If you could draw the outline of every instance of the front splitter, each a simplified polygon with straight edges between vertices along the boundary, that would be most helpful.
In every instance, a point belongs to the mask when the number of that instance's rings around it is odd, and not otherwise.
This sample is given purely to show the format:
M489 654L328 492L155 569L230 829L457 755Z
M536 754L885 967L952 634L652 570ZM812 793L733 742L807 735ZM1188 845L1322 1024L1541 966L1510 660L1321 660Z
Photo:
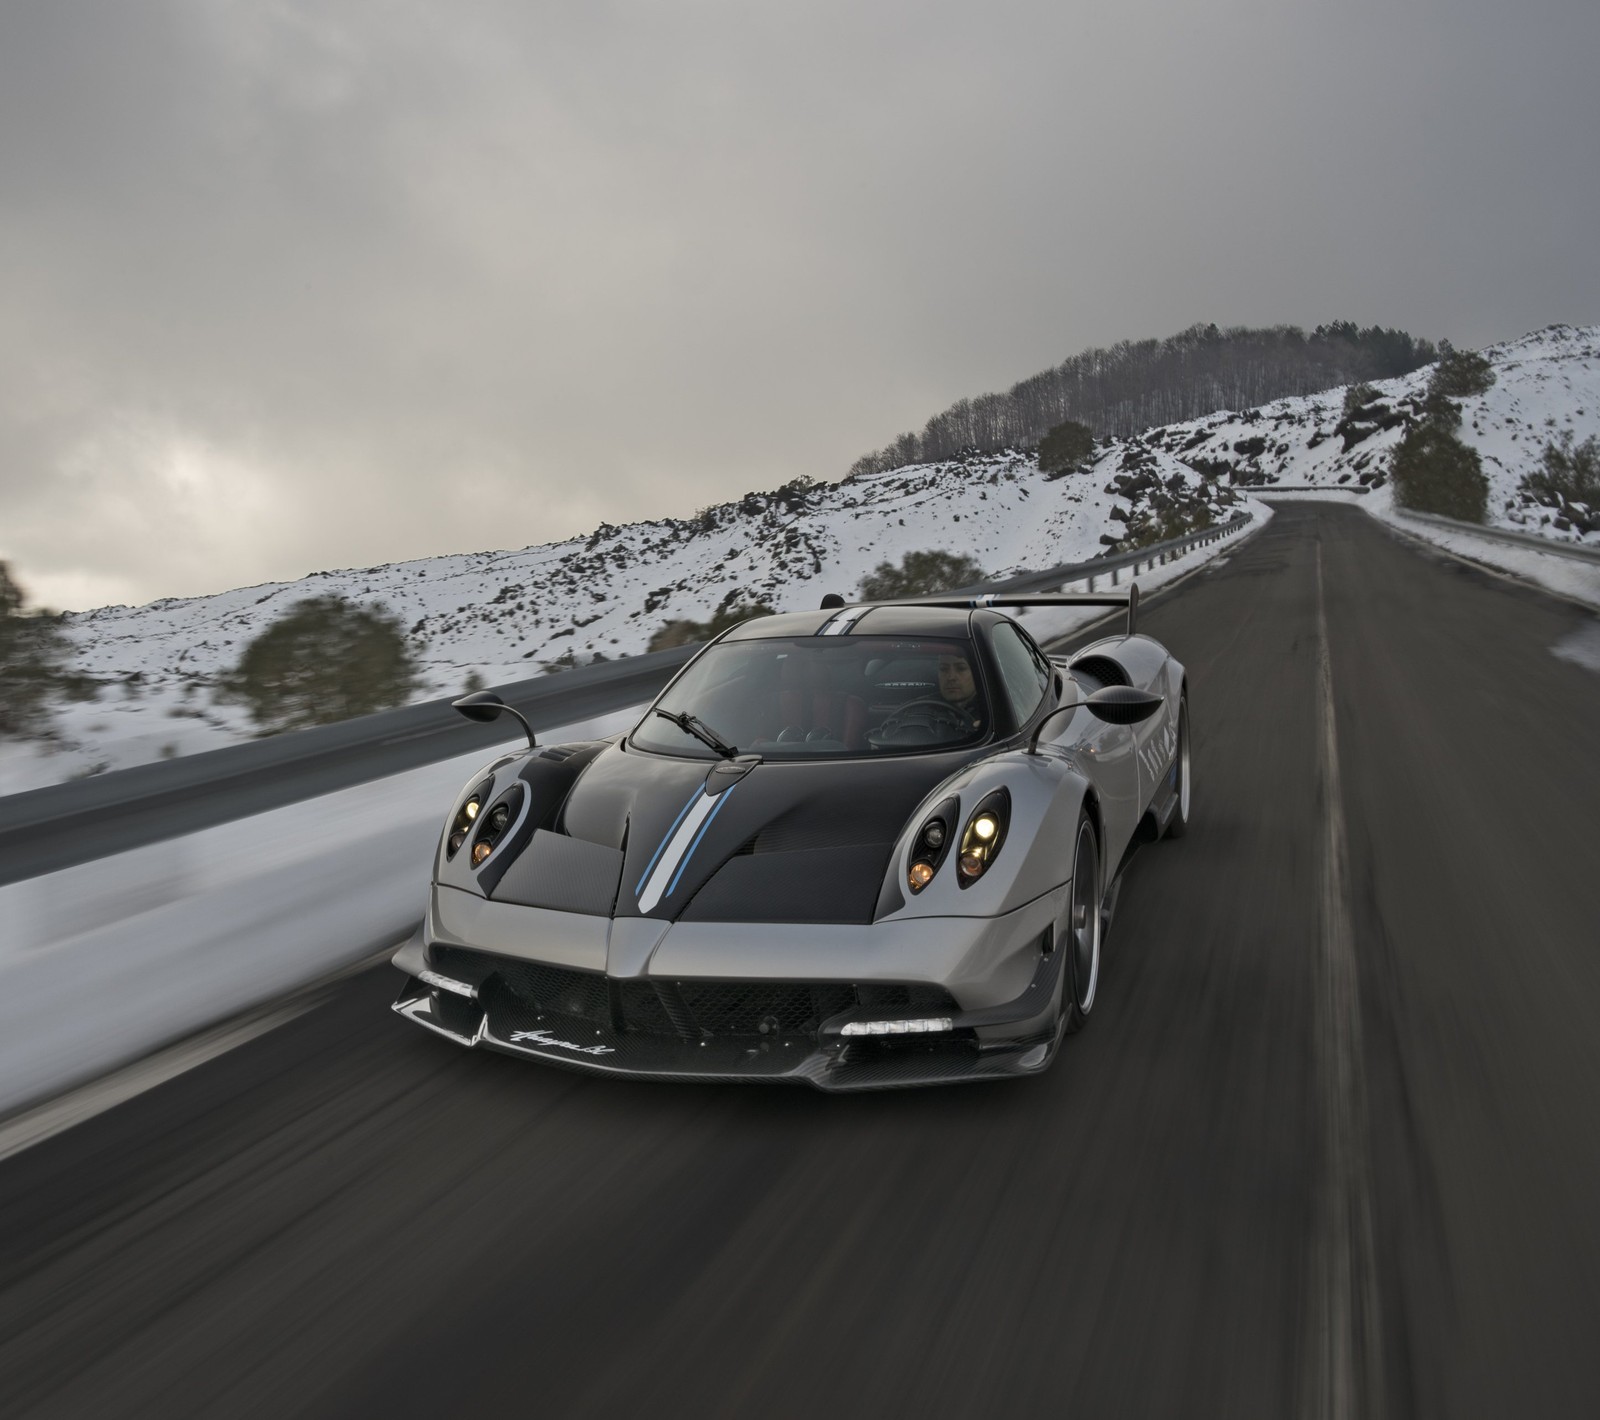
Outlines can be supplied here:
M526 1030L497 1032L476 1002L440 996L414 979L392 1007L399 1015L467 1047L483 1047L585 1073L668 1082L793 1083L836 1092L993 1080L1039 1073L1048 1058L1037 1039L982 1045L967 1031L962 1034L840 1040L820 1044L808 1037L787 1037L753 1043L747 1038L710 1038L696 1042L654 1036L598 1033L590 1023L550 1014Z

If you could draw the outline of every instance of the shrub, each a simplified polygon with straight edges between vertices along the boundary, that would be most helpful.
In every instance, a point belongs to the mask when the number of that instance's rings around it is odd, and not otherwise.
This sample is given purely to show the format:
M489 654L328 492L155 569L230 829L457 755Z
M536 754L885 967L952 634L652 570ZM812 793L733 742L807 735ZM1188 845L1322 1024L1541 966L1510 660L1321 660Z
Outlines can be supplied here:
M709 641L734 625L754 617L774 614L774 609L763 603L744 604L736 603L718 610L708 622L701 623L686 619L672 620L665 623L653 634L646 649L652 652L695 643Z
M899 568L884 561L860 583L861 600L878 601L934 594L975 584L983 580L984 572L973 559L963 554L954 554L940 550L922 550L905 553Z
M1053 478L1080 471L1092 460L1094 451L1094 434L1088 426L1073 420L1068 420L1051 428L1040 442L1038 452L1039 466L1042 472Z
M1460 398L1486 393L1495 382L1495 374L1489 361L1477 352L1455 350L1447 346L1430 379L1429 393L1447 397Z
M703 624L685 619L668 620L652 635L647 645L647 651L654 652L703 641L705 637Z
M271 733L338 721L403 704L419 684L416 665L400 622L383 608L352 605L336 595L305 599L250 643L224 685L229 698L244 702L262 732Z
M1575 446L1572 431L1563 431L1558 441L1547 443L1542 456L1542 468L1523 477L1523 489L1543 501L1555 503L1570 502L1600 510L1600 439L1593 435Z
M1453 432L1460 427L1462 420L1460 406L1440 391L1430 388L1418 405L1421 420L1437 428Z
M1345 420L1352 420L1359 416L1364 409L1379 399L1381 393L1373 386L1366 383L1358 383L1348 387L1344 393L1342 414Z
M1404 507L1470 522L1484 523L1487 515L1488 484L1477 452L1460 441L1449 429L1433 422L1423 422L1410 428L1395 451L1391 470L1397 502Z
M49 723L47 701L56 693L73 691L81 679L64 673L63 666L70 649L59 615L39 610L25 611L23 589L11 578L7 564L0 561L0 737L49 739L54 733Z
M1129 519L1125 536L1117 542L1118 551L1128 551L1178 538L1213 526L1216 520L1212 509L1203 503L1186 505L1173 503L1163 508L1142 511Z

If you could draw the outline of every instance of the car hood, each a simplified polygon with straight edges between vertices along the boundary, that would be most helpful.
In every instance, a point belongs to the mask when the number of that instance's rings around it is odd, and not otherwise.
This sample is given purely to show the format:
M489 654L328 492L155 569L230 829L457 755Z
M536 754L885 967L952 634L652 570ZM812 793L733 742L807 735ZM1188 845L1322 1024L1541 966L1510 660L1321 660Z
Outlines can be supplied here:
M645 753L619 743L610 746L585 767L565 799L556 828L560 836L620 853L620 878L614 900L614 914L703 921L871 922L875 915L890 857L908 817L939 783L977 756L978 750L866 760L790 761L724 764ZM556 847L541 833L524 852L539 853Z

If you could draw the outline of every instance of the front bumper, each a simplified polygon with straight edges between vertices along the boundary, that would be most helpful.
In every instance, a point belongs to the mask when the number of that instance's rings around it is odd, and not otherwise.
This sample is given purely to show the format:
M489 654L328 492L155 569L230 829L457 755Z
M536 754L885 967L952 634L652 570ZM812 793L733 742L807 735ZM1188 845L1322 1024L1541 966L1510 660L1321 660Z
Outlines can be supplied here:
M396 964L412 972L393 1009L408 1020L464 1045L485 1047L593 1073L682 1081L783 1081L842 1091L1011 1077L1036 1072L1047 1061L1054 1038L1056 989L1064 957L1048 928L1038 941L1030 978L1019 995L999 1004L962 1010L945 989L923 983L624 978L437 943L423 954L420 941L403 950ZM871 1022L885 1034L846 1034L846 1026Z

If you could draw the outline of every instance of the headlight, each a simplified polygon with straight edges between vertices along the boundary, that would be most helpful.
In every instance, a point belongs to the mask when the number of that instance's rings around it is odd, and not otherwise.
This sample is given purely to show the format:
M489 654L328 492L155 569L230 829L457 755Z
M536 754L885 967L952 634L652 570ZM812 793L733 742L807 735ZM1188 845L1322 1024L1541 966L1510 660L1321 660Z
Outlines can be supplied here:
M986 796L976 807L967 821L961 840L956 869L958 886L964 889L970 886L984 874L998 855L1005 840L1009 817L1009 792L1002 787Z
M491 777L475 787L453 817L446 839L446 860L453 859L463 846L492 788L495 780Z
M472 820L476 825L471 853L471 864L476 868L487 861L515 823L520 822L527 791L521 783L514 783L487 809L474 813Z
M953 825L959 820L959 800L953 797L942 802L923 823L912 843L910 864L907 873L907 884L913 894L919 893L931 882L949 850Z

